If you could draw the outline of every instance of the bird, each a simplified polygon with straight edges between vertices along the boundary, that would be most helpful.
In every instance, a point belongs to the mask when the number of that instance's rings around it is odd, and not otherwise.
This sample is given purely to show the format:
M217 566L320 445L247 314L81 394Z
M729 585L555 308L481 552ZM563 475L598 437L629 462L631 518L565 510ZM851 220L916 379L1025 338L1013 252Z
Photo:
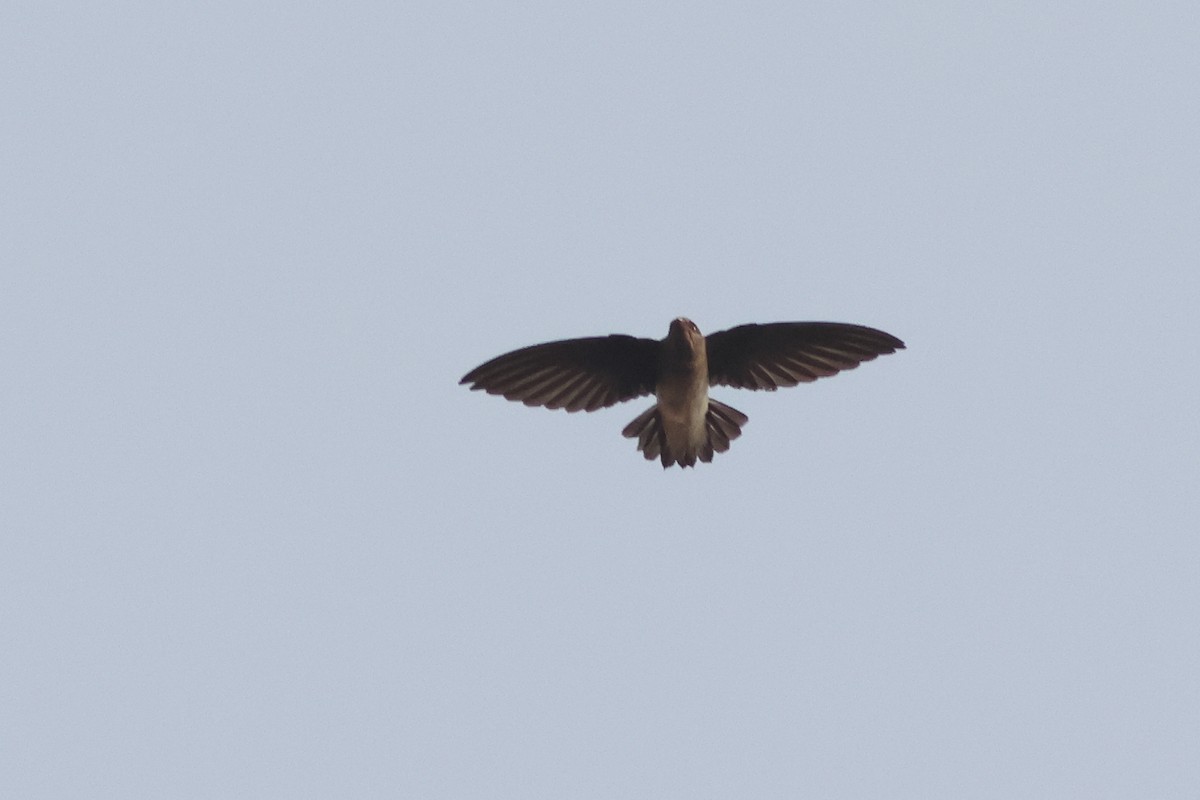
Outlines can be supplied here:
M638 449L647 460L659 459L664 469L674 465L693 468L697 462L711 462L715 453L726 452L749 419L745 414L709 396L709 386L771 391L817 380L905 348L904 342L888 333L867 326L832 322L784 322L742 325L704 335L690 318L680 317L671 320L666 338L659 340L617 334L560 340L525 347L498 356L467 372L459 384L531 406L589 412L652 394L657 401L622 430L623 437L636 438Z

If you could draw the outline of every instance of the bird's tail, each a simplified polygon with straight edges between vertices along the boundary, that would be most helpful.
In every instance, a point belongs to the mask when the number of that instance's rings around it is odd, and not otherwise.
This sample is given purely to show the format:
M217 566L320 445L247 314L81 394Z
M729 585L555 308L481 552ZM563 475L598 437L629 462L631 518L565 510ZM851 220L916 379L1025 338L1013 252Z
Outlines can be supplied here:
M622 433L626 438L638 438L638 448L647 460L660 459L664 468L677 463L683 467L694 466L697 458L703 462L711 462L713 454L728 451L731 441L741 436L741 428L748 420L747 416L732 407L709 398L705 419L705 439L694 448L689 447L680 452L674 452L667 440L657 405L652 406L637 417L623 429Z

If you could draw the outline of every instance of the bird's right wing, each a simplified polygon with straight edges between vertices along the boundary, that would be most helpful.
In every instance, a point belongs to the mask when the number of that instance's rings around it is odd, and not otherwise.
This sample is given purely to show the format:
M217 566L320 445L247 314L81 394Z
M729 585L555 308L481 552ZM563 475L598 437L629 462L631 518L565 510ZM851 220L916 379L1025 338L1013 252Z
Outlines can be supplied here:
M757 390L773 390L834 375L880 355L892 353L906 346L901 340L880 330L852 324L823 322L786 322L767 324L749 324L713 333L706 337L710 384Z
M470 371L460 382L475 390L481 390L532 406L543 406L553 409L564 408L568 411L591 411L655 392L659 341L623 335L611 335L604 337L579 338L534 345L501 355Z

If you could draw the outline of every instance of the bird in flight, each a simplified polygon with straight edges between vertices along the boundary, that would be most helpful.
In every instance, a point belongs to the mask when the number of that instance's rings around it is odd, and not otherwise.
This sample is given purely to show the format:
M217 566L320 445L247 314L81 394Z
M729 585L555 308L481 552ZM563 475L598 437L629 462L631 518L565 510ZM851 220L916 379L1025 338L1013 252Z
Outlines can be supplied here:
M686 467L712 460L714 453L725 452L749 419L745 414L708 396L710 385L770 391L826 377L906 347L900 339L877 329L852 324L823 322L790 322L743 325L704 336L690 319L674 318L664 339L658 340L618 334L556 341L522 348L494 358L467 373L459 383L530 406L588 412L650 394L656 395L656 403L623 428L623 436L638 439L638 448L648 461L659 457L664 469L674 464Z

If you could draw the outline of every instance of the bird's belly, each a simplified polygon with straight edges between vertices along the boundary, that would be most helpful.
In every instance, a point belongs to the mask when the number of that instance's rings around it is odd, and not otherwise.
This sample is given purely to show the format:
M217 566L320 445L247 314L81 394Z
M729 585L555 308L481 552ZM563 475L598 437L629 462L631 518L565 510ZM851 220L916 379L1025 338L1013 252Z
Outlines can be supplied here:
M664 432L673 450L690 449L707 440L705 421L708 407L707 380L687 376L686 380L664 381L659 384L657 394L658 406Z

